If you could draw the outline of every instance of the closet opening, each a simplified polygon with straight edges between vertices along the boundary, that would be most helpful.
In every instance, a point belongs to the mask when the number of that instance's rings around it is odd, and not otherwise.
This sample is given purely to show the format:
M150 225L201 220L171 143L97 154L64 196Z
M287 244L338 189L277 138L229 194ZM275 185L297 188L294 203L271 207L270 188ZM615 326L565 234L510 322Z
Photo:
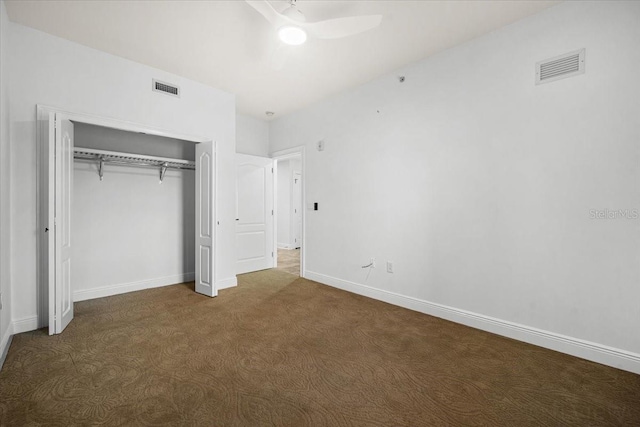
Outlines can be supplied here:
M73 261L70 272L73 302L82 301L136 290L195 281L195 237L193 232L195 225L195 142L131 132L83 123L74 122L73 202L71 212L71 254Z
M215 280L215 145L211 138L189 136L123 121L62 111L51 107L37 106L38 174L38 311L39 327L49 326L49 334L60 334L73 318L74 302L156 287L194 281L194 291L211 297L218 295Z

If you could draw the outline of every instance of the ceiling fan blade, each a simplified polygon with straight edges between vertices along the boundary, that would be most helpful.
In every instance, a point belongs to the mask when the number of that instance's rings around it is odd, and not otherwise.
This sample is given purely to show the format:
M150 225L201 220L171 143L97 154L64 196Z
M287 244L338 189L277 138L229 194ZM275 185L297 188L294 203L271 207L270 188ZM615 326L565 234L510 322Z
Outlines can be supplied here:
M310 23L304 23L298 24L307 31L312 35L321 39L335 39L349 36L364 32L379 26L382 20L382 15L361 15L363 16L346 17Z
M270 22L274 26L277 28L283 25L287 21L285 17L276 11L270 3L266 0L245 0L245 1Z

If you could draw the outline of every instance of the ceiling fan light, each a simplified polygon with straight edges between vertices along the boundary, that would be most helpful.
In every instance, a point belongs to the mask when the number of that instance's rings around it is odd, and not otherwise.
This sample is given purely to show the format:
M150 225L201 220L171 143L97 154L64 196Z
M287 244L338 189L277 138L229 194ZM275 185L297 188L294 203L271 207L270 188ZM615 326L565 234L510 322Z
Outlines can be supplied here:
M291 45L300 45L304 43L307 38L307 34L302 28L294 26L282 26L278 31L278 35L281 41L286 44Z

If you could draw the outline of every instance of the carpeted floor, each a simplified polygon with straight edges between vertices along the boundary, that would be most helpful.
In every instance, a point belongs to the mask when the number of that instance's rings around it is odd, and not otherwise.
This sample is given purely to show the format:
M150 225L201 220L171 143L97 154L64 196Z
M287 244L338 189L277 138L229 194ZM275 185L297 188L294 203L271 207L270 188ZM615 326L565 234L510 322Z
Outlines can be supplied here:
M284 249L278 249L278 264L277 269L299 276L300 274L300 249L294 249L290 250Z
M15 336L0 376L0 424L10 426L39 425L78 425L335 426L534 425L545 426L640 425L640 376L466 327L317 284L275 269L240 276L238 287L221 291L214 300L194 293L190 283L76 303L76 317L63 334L49 338L43 330Z

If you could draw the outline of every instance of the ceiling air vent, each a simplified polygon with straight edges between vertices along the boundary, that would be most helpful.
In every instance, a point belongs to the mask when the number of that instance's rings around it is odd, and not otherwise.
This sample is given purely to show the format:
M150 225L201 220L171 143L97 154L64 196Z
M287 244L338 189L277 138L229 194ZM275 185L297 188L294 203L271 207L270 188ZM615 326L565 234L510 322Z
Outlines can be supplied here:
M536 65L536 84L546 83L565 78L585 73L585 49L581 49L576 51L538 62Z
M155 79L151 82L153 83L152 89L157 92L159 92L170 95L178 97L180 92L179 87Z

